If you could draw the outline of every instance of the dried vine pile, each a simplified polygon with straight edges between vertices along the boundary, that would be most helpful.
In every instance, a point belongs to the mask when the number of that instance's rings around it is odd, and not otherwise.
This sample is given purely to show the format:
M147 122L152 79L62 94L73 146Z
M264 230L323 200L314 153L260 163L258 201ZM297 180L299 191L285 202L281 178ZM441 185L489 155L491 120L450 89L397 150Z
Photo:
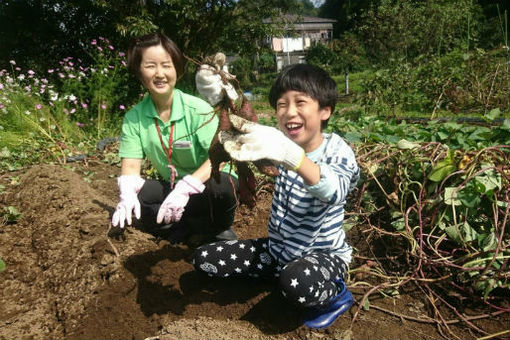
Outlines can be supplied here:
M447 338L456 337L447 326L453 322L446 319L439 310L450 310L456 317L484 336L488 334L470 321L484 316L463 314L461 305L466 301L475 301L488 306L492 314L510 313L510 270L509 266L510 248L510 145L502 145L475 151L452 150L440 143L413 143L402 141L398 145L378 144L362 145L356 150L365 178L355 195L351 219L366 226L365 236L374 257L359 260L371 263L351 270L358 277L374 276L378 283L354 282L355 287L369 287L360 305L367 305L369 296L375 292L396 292L406 284L413 283L425 293L432 306L436 317L425 321L437 323Z

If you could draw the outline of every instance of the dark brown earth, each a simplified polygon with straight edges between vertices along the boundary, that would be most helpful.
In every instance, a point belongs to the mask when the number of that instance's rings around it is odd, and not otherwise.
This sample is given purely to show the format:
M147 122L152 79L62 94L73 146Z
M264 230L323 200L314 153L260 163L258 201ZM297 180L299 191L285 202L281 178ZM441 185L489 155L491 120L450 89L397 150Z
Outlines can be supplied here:
M115 235L109 228L109 220L117 200L116 178L120 168L93 157L85 163L72 163L66 166L39 165L18 173L4 173L0 175L0 184L5 186L0 196L0 210L9 206L16 207L24 216L16 223L0 224L0 257L6 262L6 270L0 274L0 339L143 339L152 337L166 340L181 339L440 339L444 333L447 338L476 339L483 335L462 322L450 323L450 333L429 320L434 314L422 291L412 284L392 298L373 293L370 298L370 308L355 314L359 306L355 306L327 330L312 331L301 325L300 312L287 303L270 282L260 281L211 279L194 271L190 261L194 246L169 244L133 228L128 228L123 235ZM270 191L261 190L256 209L239 208L234 227L240 238L264 237L271 198ZM475 325L490 335L510 329L510 316L506 313L473 321ZM349 241L359 250L351 269L367 264L371 253L363 253L365 238L362 228L358 227L348 232ZM364 277L353 275L348 283L358 302L367 290L363 285ZM472 311L476 316L489 312L485 310ZM445 312L444 317L456 317Z

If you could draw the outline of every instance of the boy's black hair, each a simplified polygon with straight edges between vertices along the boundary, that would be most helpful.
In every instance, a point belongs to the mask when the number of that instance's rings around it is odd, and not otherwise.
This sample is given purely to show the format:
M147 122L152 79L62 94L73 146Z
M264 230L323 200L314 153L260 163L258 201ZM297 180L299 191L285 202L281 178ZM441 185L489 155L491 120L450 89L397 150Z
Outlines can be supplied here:
M269 94L269 101L271 106L275 109L277 100L287 91L292 90L305 93L309 96L318 101L320 108L330 107L333 115L338 98L337 84L326 71L319 67L308 64L293 64L285 67L280 73L271 88ZM322 126L323 130L327 126L328 120L324 120Z

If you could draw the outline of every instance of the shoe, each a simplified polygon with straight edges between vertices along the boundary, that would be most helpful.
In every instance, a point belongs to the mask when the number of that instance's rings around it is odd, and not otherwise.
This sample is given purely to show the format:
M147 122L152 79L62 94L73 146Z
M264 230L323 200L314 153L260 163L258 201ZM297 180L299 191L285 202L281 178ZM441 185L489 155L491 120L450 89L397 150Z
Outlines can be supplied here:
M229 228L215 235L215 239L218 241L225 241L236 240L238 239L236 234L232 227Z
M354 303L354 299L352 295L345 285L342 279L335 282L341 287L341 291L337 296L333 297L329 305L319 308L310 308L305 316L304 324L309 328L320 329L328 327L342 314L349 310Z

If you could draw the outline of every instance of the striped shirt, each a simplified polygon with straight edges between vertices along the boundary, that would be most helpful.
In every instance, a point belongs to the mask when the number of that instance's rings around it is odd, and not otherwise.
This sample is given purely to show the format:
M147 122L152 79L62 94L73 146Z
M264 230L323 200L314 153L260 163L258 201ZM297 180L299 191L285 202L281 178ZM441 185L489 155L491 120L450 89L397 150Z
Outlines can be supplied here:
M282 265L313 252L324 251L336 254L341 257L346 264L350 263L352 249L345 240L345 233L343 229L344 207L348 193L354 188L360 176L360 172L353 151L341 137L335 134L324 134L324 140L319 149L307 154L309 158L321 167L321 178L318 184L311 186L306 185L297 173L279 166L279 175L276 179L268 227L270 252Z

